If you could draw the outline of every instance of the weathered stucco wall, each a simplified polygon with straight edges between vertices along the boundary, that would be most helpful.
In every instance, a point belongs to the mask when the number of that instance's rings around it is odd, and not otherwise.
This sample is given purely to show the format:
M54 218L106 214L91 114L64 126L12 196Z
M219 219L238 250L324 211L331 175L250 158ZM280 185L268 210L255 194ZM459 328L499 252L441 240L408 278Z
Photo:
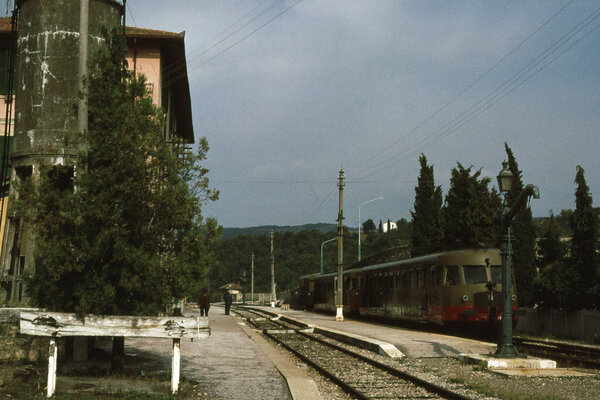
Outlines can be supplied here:
M80 0L26 0L21 2L17 43L17 67L15 119L15 145L12 156L15 166L37 164L30 159L45 159L52 164L63 164L63 156L76 155L76 143L65 146L65 135L71 135L78 130L77 111L79 87ZM120 6L117 2L102 0L90 0L89 25L89 53L93 52L102 39L102 30L120 27Z
M162 90L161 75L161 54L159 46L156 45L150 46L143 44L139 45L135 44L129 47L126 59L128 63L128 67L137 73L145 76L148 84L148 88L151 92L153 103L159 107L161 104L161 94Z

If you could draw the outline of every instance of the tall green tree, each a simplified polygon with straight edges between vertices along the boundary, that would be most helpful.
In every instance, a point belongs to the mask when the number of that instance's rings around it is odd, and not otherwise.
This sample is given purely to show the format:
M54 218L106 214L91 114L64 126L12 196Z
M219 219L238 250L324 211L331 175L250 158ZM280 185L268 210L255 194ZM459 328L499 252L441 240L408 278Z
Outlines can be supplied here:
M592 205L592 198L584 176L584 169L578 165L575 181L577 186L575 194L576 208L572 216L571 224L573 231L573 236L571 244L571 250L570 269L575 278L576 288L572 288L576 291L575 302L571 306L583 308L590 308L597 307L600 302L598 298L600 294L598 280L600 265L600 260L598 256L598 247L599 233L598 217Z
M538 243L538 260L539 272L535 278L533 288L533 298L535 303L543 307L563 307L562 301L566 298L564 291L570 285L566 285L572 278L565 275L565 262L566 246L561 242L560 235L560 228L556 218L551 210L549 218L545 221L541 230L541 236Z
M440 249L442 240L442 225L441 221L442 193L441 186L435 186L434 177L433 165L428 165L425 155L421 154L419 158L420 166L420 173L418 179L418 184L415 188L415 192L414 211L411 211L413 229L411 239L411 255L416 256L429 253Z
M512 223L511 232L511 241L513 253L512 261L515 274L515 279L519 294L519 301L521 305L532 305L534 300L533 297L533 284L536 273L536 234L531 209L528 207L522 207L515 216ZM515 179L511 189L506 196L507 205L510 208L524 188L521 171L510 147L505 142L505 149L508 159L508 167Z
M501 204L500 197L494 188L490 191L488 187L490 179L486 177L481 178L481 169L471 175L472 167L466 168L457 162L457 167L453 169L451 173L450 188L447 194L443 211L444 242L445 248L452 249L476 246L493 246L495 242L495 228L493 219L494 214Z
M374 232L376 229L376 227L374 221L371 219L367 219L362 225L362 231L366 233L370 232Z
M81 314L155 314L163 311L172 300L191 294L193 280L199 276L207 260L200 258L217 229L216 222L204 225L200 211L203 203L217 198L218 192L209 188L206 169L199 164L205 159L208 146L206 139L200 139L197 153L187 150L182 143L169 144L165 142L162 112L154 106L147 92L145 78L128 71L125 63L126 47L124 37L114 32L90 59L89 74L85 81L88 97L89 119L88 130L79 137L65 140L78 140L82 150L75 165L42 167L38 178L26 182L19 188L20 196L17 202L17 212L25 218L35 235L35 274L28 277L27 282L30 297L36 304L50 309Z
M550 265L563 260L566 253L566 249L560 238L560 229L557 221L552 211L551 210L549 218L545 222L538 244L538 253L539 251L538 263L540 271L542 271Z

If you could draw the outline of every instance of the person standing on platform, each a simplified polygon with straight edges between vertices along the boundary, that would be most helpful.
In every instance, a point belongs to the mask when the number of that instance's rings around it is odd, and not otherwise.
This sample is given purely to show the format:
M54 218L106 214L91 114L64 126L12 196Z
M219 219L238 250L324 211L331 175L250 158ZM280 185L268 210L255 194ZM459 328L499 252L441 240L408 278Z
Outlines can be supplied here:
M233 300L231 293L228 292L230 291L226 291L224 295L225 310L225 314L228 315L230 314L231 305Z
M210 296L208 293L206 288L203 288L199 297L198 302L198 307L200 310L200 316L204 316L208 317L208 313L210 306Z

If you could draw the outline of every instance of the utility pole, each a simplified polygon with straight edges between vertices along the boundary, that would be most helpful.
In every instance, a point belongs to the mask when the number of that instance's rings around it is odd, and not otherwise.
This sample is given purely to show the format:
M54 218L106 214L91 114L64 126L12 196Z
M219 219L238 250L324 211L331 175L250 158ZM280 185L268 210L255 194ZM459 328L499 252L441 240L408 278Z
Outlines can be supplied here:
M270 235L270 244L271 266L271 307L275 307L276 299L275 279L274 272L274 257L273 248L274 234L272 229L271 228Z
M254 300L254 254L252 251L251 260L251 304Z
M78 69L79 88L80 92L84 93L83 81L83 77L88 74L87 64L88 60L89 13L89 0L81 0L80 9L80 32L79 55L79 71ZM78 108L78 128L81 134L88 129L88 124L87 93L79 99Z
M339 197L338 226L338 267L337 290L336 303L337 307L336 316L336 321L343 321L343 218L343 199L344 177L344 171L340 168L339 175L339 180L338 184L339 190Z

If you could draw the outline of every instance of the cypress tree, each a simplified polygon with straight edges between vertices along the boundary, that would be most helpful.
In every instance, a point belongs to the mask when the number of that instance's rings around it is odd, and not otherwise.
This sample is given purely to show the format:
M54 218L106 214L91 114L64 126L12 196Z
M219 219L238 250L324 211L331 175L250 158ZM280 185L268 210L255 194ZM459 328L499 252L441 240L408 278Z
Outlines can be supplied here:
M495 242L495 229L493 221L494 213L500 206L500 197L493 187L490 193L488 186L490 178L480 178L481 169L471 175L472 166L465 169L461 164L457 162L457 167L452 170L451 175L450 188L446 197L445 206L443 210L444 244L446 248L451 249L479 246L492 246Z
M576 277L575 282L577 286L573 289L575 300L573 306L583 308L592 308L598 305L598 271L600 267L598 253L598 241L599 237L598 218L592 205L592 198L584 176L584 169L578 165L575 181L577 185L575 196L576 208L572 216L571 223L573 234L571 245L571 257L570 261L571 273Z
M550 215L545 224L538 244L538 248L539 254L538 263L540 271L542 271L550 265L563 260L565 253L565 247L560 239L560 229L553 213L551 210Z
M431 253L441 248L442 234L441 218L442 196L441 186L435 186L434 181L434 177L433 166L427 165L427 160L424 154L421 154L419 159L420 165L420 174L418 178L418 184L415 188L415 192L414 211L411 211L413 229L411 239L411 254L414 256Z
M519 302L523 305L532 305L533 299L533 284L536 273L536 261L535 246L536 234L530 207L522 207L515 216L512 223L511 234L511 241L513 253L512 263L515 273L515 279L519 294ZM505 147L508 159L508 166L515 179L511 189L507 194L507 202L509 209L523 189L522 172L519 168L512 151L506 142Z

